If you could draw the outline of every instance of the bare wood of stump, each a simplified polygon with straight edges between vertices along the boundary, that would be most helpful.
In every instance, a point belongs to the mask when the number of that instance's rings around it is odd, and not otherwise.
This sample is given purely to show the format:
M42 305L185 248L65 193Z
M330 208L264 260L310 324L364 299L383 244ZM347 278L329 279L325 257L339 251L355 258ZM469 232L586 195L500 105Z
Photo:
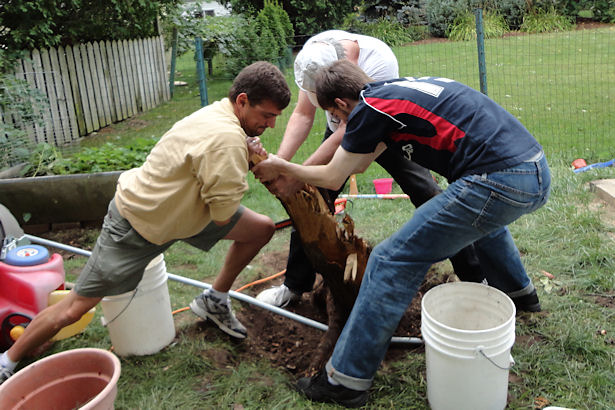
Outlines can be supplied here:
M278 198L286 210L301 239L305 253L317 272L321 274L328 292L327 297L328 329L323 336L311 360L309 374L322 369L330 356L356 299L371 248L366 241L354 234L354 220L346 213L341 224L337 222L327 202L316 187L306 184L303 189L289 198ZM356 277L344 280L347 262L354 259L353 254L356 254ZM266 158L252 155L251 162L255 164Z

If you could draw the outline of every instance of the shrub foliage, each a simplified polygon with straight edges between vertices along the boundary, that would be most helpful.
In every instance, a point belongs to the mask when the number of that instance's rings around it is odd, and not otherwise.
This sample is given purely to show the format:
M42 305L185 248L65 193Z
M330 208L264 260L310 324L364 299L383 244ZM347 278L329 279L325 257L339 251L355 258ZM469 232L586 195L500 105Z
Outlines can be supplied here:
M475 14L467 10L466 12L457 17L447 31L447 36L450 40L457 41L467 41L476 39L477 35L476 30L476 18ZM510 30L504 18L499 13L488 11L483 12L483 30L485 38L493 38L500 37Z
M0 122L0 169L7 168L18 164L27 159L34 144L21 126L25 124L43 126L43 113L48 107L48 101L45 95L37 89L31 87L26 81L18 79L11 75L0 73L0 110L6 120Z
M21 49L44 48L90 41L127 39L151 36L157 33L156 20L162 10L177 4L179 0L140 0L136 1L116 0L97 1L93 0L52 0L40 1L14 0L4 3L0 10L0 44L9 49Z
M296 42L300 44L304 42L310 36L325 30L340 26L348 13L351 12L361 4L361 0L282 0L281 7L286 11L293 26L295 34L301 34L302 36L296 38ZM231 6L233 11L235 12L253 16L264 7L264 0L223 0L222 2Z

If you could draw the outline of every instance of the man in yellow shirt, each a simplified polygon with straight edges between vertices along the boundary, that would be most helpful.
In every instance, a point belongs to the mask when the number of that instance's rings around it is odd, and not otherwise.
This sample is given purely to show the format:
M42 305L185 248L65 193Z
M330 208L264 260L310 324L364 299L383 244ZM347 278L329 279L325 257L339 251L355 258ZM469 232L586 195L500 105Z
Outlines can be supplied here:
M234 81L227 97L201 109L176 123L156 144L141 167L127 171L120 176L115 197L111 202L95 247L73 290L62 301L47 308L38 314L11 348L0 356L0 383L11 376L18 362L28 353L48 340L62 328L76 321L104 297L135 290L148 263L179 239L203 250L208 250L220 239L233 240L223 265L210 289L197 296L190 306L193 312L205 319L211 319L224 332L236 338L246 338L246 329L236 318L231 310L228 293L236 277L270 239L276 229L272 220L239 204L248 186L246 181L250 152L265 154L258 138L268 127L273 128L277 117L290 102L290 91L281 71L270 63L258 62L243 69Z

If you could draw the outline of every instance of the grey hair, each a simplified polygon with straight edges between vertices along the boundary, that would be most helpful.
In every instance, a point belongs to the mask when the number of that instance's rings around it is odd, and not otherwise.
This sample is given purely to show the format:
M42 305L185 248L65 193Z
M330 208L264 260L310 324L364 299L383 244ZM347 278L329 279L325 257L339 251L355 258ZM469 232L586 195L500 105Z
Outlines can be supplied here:
M317 42L329 44L333 46L335 50L338 60L344 59L346 56L346 52L344 48L342 43L335 39L331 38L327 38L319 40Z

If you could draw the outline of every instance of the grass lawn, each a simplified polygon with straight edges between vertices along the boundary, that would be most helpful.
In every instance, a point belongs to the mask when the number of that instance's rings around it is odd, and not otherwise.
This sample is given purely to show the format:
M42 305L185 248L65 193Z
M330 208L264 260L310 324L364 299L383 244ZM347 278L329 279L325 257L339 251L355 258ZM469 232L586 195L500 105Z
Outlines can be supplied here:
M517 316L516 341L512 351L516 363L509 375L509 409L542 408L548 404L579 409L612 409L615 402L615 302L615 241L615 214L589 190L588 182L602 178L615 178L615 168L606 168L575 174L570 169L571 156L566 152L558 152L555 145L547 151L553 175L552 197L544 208L519 220L510 226L528 272L539 291L544 312ZM328 408L332 406L311 403L294 391L292 385L297 377L287 369L277 368L263 358L246 356L244 345L232 341L221 332L203 326L187 311L174 315L178 339L158 354L144 357L123 358L116 409L271 408ZM83 145L110 141L123 142L135 137L160 136L177 120L199 108L200 102L191 57L179 59L176 79L188 82L187 87L176 87L174 99L153 110L100 131ZM426 397L425 358L421 349L409 349L400 360L389 362L378 372L369 403L370 408L428 409ZM412 216L413 207L407 200L355 200L347 208L360 235L376 245ZM165 255L168 272L211 283L224 257L228 243L219 243L207 254L183 244L175 244ZM239 278L234 288L275 273L266 256L274 255L283 260L288 250L288 231L282 230L275 234L273 239ZM101 309L97 309L96 317L83 334L55 343L46 355L72 348L87 347L111 348L110 338L100 322ZM245 205L278 221L287 217L279 202L249 175L250 190L245 197ZM199 289L169 281L172 309L186 307ZM269 130L261 137L267 149L276 150L292 107L293 101L273 130ZM372 179L387 176L379 166L373 166L357 178L360 193L373 193ZM320 143L323 119L319 117L308 141L295 159L300 162ZM224 97L230 83L226 80L210 81L208 93L210 101ZM65 259L68 280L73 280L85 262L83 256ZM568 117L569 113L552 111L555 123ZM90 232L81 245L92 245L97 232ZM234 301L235 309L240 312L255 308ZM296 96L290 70L287 74ZM442 269L446 271L448 262L442 262ZM395 185L394 192L402 192Z

